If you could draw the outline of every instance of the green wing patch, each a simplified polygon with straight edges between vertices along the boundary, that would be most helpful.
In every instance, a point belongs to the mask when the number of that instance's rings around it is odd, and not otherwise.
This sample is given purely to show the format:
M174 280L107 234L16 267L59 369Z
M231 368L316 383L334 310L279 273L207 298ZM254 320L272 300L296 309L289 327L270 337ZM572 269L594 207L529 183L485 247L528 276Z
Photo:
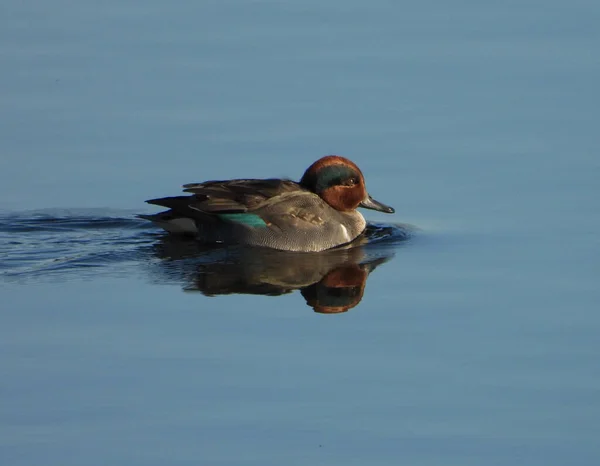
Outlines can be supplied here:
M222 213L217 215L220 219L228 222L237 223L252 227L266 227L266 223L259 215L251 213Z

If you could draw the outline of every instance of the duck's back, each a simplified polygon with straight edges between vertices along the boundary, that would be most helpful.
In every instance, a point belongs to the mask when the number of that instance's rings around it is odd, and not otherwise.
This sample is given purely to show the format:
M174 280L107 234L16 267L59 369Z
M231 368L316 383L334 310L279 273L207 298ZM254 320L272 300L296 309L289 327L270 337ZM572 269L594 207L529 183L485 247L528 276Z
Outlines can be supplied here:
M195 208L204 212L212 213L233 212L245 212L257 209L265 202L287 193L308 191L303 187L294 181L283 179L234 179L236 180L213 181L187 184L183 186L185 192L192 193Z

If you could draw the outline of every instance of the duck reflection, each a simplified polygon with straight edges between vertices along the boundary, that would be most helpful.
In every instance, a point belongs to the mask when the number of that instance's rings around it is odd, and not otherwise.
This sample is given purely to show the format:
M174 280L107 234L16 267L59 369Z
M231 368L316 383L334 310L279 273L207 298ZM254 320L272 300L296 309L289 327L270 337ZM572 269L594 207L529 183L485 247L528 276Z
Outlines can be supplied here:
M299 290L309 306L317 312L331 314L345 312L359 304L364 294L367 278L373 270L393 257L393 248L377 243L383 238L394 238L395 242L407 239L408 234L405 230L401 236L396 226L394 231L383 231L381 227L373 227L351 244L344 247L318 253L297 253L258 248L234 247L210 248L193 240L168 236L163 237L155 246L155 255L161 259L161 271L185 283L184 290L197 291L208 296L235 294L248 294L277 296Z

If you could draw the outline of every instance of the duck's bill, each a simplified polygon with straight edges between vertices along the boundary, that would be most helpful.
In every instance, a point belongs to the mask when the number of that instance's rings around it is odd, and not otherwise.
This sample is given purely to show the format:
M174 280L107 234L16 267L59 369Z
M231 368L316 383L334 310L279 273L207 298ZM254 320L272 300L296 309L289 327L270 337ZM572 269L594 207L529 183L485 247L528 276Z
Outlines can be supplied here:
M358 205L361 207L378 211L386 213L393 213L395 212L394 208L393 208L373 199L370 195L366 195L368 196Z

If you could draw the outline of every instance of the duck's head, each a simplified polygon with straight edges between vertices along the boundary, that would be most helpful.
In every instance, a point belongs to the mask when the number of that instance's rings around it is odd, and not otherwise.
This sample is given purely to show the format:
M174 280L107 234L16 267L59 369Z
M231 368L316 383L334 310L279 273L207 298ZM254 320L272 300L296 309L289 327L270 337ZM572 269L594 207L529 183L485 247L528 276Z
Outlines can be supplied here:
M332 207L339 211L351 211L359 207L371 209L387 213L395 213L394 209L373 199L366 190L364 177L357 165L344 157L331 155L323 157L312 164L305 172L300 182L300 184L318 195Z

